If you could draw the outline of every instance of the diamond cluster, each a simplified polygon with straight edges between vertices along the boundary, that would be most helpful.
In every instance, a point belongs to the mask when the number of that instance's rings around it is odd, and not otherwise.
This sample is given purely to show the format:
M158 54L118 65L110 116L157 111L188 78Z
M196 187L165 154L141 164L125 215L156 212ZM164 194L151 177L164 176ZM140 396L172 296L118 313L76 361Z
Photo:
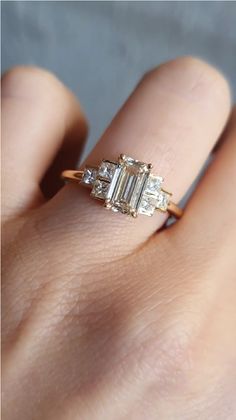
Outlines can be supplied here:
M150 173L151 169L151 165L133 159L124 155L120 155L118 162L114 162L104 159L98 169L89 167L85 168L82 182L92 186L92 190L91 195L96 198L104 200L107 208L127 214L131 215L135 217L139 214L143 214L151 217L156 209L166 212L169 203L170 195L162 190L163 178Z

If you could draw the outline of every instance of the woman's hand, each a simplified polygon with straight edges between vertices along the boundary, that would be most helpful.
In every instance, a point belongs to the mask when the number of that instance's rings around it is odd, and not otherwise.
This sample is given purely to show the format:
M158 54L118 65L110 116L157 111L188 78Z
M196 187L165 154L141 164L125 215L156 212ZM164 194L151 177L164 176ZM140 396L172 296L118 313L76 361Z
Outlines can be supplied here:
M50 74L42 70L29 68L16 68L7 73L2 81L3 151L3 301L3 420L157 420L229 420L236 418L236 264L235 253L236 231L236 116L232 115L212 162L189 202L182 219L167 229L161 229L166 218L158 212L151 218L141 216L136 219L106 211L89 197L89 192L75 185L61 187L59 177L61 169L74 168L86 137L87 125L80 106L72 94ZM230 97L228 85L218 71L197 59L183 58L162 65L145 76L88 157L87 162L99 163L102 158L116 159L121 152L154 164L154 171L165 177L165 184L174 194L174 200L180 200L193 182L224 129L230 114ZM104 98L94 98L100 108Z

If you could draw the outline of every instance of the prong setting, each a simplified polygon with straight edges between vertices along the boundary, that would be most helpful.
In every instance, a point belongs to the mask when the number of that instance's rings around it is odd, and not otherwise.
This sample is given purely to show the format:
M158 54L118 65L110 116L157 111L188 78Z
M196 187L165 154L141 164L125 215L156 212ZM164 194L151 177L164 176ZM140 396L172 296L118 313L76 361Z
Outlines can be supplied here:
M109 199L106 199L104 203L104 207L107 209L111 209L112 207L112 205Z
M126 155L124 154L120 154L118 158L118 162L121 164L123 164L124 163L126 159Z
M137 211L133 210L132 212L131 210L131 215L133 218L137 218L138 214Z

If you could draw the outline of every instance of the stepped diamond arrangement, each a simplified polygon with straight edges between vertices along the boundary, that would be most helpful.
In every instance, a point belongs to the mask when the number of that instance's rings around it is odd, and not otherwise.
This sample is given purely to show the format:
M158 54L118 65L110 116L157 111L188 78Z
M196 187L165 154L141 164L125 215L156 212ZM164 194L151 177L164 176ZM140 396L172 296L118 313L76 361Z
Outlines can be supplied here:
M117 162L113 162L108 160L103 160L98 170L89 167L85 168L83 177L81 182L92 186L92 190L91 195L96 198L105 201L105 206L111 210L116 211L136 217L140 213L148 216L152 216L155 210L158 209L166 212L170 198L170 194L162 190L163 178L150 173L152 166L121 154Z

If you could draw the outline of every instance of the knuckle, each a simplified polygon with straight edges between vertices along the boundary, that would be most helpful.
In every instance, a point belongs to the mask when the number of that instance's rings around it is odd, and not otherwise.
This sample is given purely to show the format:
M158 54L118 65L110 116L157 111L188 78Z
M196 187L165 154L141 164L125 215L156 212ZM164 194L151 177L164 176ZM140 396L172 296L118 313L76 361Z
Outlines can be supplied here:
M153 385L158 394L161 389L163 393L174 392L180 387L184 393L195 374L195 365L198 360L198 337L204 324L204 320L198 310L193 309L193 301L192 292L187 292L187 296L182 296L181 290L176 289L174 285L170 284L167 290L165 286L158 291L158 300L156 294L147 298L145 295L145 301L142 296L140 303L138 297L136 303L138 310L133 308L134 313L130 314L126 322L128 333L126 340L126 344L127 348L131 349L130 356L126 358L126 363L132 369L133 363L138 367L138 372L148 383Z
M182 395L186 395L192 387L192 383L196 375L196 368L197 360L196 351L197 345L194 341L192 330L185 326L181 325L177 322L175 326L171 325L166 325L161 332L153 332L154 328L158 329L155 322L151 328L152 332L150 334L150 326L147 326L147 337L140 343L134 343L133 348L131 365L135 362L138 367L138 372L142 380L145 380L147 384L151 385L157 396L175 395L180 391Z

